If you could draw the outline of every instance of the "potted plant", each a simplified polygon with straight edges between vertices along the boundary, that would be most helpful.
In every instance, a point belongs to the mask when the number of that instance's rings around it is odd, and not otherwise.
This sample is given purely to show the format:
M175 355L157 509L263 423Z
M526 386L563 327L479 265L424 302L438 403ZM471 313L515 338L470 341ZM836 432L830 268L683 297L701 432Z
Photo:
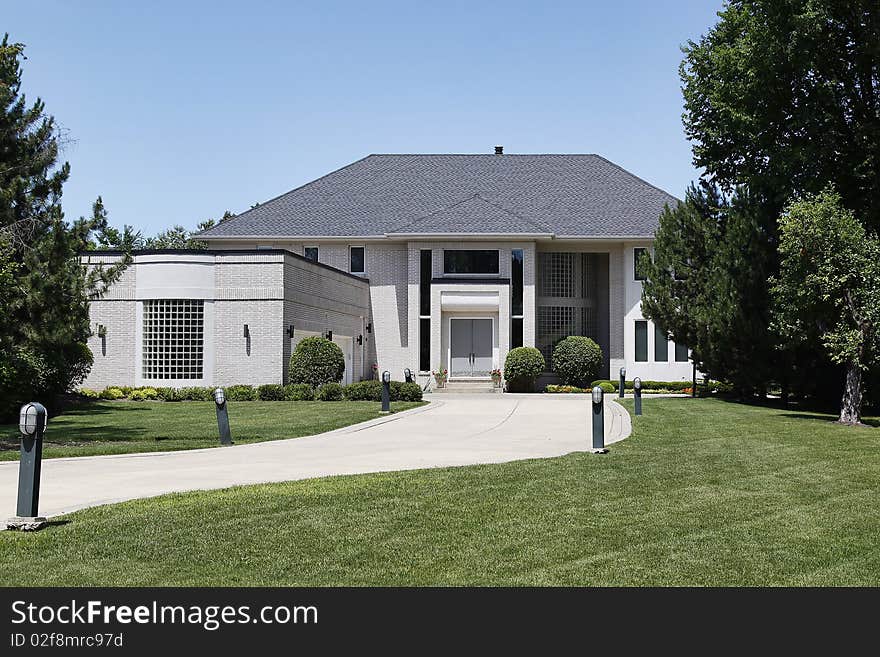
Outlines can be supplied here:
M436 381L438 388L445 388L448 375L448 370L440 365L436 370L432 371L432 375L433 375Z
M497 388L501 386L502 377L502 373L500 369L496 368L491 371L491 378L493 383L493 387Z

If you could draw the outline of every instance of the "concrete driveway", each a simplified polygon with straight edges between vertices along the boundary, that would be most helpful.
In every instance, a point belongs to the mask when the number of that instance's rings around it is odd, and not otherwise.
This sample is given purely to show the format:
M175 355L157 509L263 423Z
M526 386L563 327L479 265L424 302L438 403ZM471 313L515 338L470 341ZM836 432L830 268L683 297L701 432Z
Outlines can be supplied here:
M93 506L175 492L338 475L503 462L561 455L590 448L589 399L582 395L479 395L439 395L427 406L315 436L237 446L186 451L54 459L43 460L40 515L53 516ZM0 519L14 515L19 462L0 463ZM631 430L629 414L619 405L606 397L606 445L627 437Z

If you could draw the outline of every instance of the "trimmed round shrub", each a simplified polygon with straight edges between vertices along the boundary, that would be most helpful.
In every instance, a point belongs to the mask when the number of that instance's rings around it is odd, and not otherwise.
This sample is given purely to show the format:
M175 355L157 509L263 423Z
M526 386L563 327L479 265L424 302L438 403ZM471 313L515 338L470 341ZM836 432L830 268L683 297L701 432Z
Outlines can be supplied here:
M402 401L409 401L413 402L418 401L422 401L422 390L419 384L414 382L407 383L405 382L400 385L397 396L397 400Z
M331 341L319 336L311 336L300 341L290 359L289 370L289 384L304 383L316 388L326 383L333 382L338 382L342 379L345 367L344 356L340 347Z
M288 401L313 401L315 397L314 388L308 384L300 383L298 384L291 384L284 386L284 399Z
M121 389L117 387L106 387L100 394L100 398L106 400L116 400L123 399L125 396Z
M555 347L553 353L553 370L560 378L564 384L580 387L585 387L598 376L602 366L603 358L602 350L597 343L590 338L582 336L569 336L559 342Z
M518 347L509 351L505 360L504 375L509 391L533 392L535 379L546 369L545 359L539 350L533 347Z
M263 401L281 401L285 400L285 390L283 385L277 384L267 384L261 385L257 388L258 398Z
M598 384L605 394L616 393L616 386L615 386L609 382L602 382Z
M352 383L344 387L344 393L345 399L352 401L380 401L381 397L381 382L374 380L369 380ZM392 385L391 393L393 397L394 390Z
M226 399L230 401L255 401L258 399L256 389L250 385L232 385L225 388Z
M606 379L602 379L600 380L596 380L591 382L589 386L590 390L596 386L602 386L602 384L608 384L612 386L612 391L617 392L618 382Z
M344 398L344 389L342 385L334 382L330 382L325 384L319 388L316 395L316 399L320 401L342 401Z

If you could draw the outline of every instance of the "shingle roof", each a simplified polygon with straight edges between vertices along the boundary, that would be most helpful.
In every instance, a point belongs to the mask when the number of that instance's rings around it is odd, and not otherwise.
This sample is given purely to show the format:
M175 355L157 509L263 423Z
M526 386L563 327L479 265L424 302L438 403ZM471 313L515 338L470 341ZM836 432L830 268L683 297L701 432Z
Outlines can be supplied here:
M597 155L371 155L255 207L200 234L204 237L287 236L380 236L390 233L550 233L560 236L618 237L652 235L664 206L677 204L679 200Z

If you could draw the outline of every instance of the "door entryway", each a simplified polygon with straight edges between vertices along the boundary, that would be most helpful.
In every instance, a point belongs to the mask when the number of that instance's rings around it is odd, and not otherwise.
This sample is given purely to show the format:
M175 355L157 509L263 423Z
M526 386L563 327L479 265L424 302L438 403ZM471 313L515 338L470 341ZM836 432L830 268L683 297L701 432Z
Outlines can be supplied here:
M456 377L475 378L489 378L493 367L493 322L492 318L478 319L450 318L450 378Z

